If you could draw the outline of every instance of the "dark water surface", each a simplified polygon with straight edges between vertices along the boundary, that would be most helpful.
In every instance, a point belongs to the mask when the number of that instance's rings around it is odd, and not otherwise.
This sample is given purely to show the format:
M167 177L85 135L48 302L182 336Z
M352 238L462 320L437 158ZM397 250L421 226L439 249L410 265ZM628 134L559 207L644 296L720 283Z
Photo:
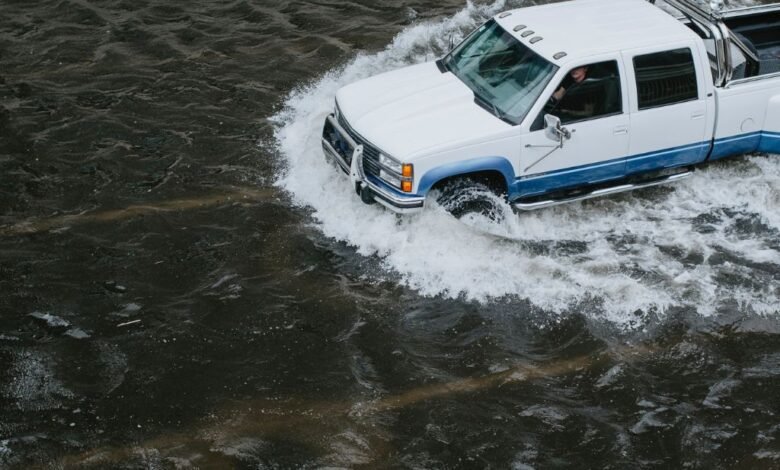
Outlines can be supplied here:
M319 125L340 83L440 54L450 34L461 35L491 14L521 3L464 5L462 1L326 1L0 0L0 468L756 468L780 467L780 157L752 156L714 165L684 184L548 212L477 231L438 211L405 221L353 201L334 171L322 164L317 142Z

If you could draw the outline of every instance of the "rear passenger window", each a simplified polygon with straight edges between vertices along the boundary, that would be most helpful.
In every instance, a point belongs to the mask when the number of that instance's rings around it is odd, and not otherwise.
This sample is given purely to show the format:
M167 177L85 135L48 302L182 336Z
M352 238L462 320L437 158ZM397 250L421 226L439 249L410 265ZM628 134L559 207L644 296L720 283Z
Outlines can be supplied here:
M639 110L680 103L697 99L698 95L696 73L691 50L687 48L638 56L633 59L637 83L638 97Z

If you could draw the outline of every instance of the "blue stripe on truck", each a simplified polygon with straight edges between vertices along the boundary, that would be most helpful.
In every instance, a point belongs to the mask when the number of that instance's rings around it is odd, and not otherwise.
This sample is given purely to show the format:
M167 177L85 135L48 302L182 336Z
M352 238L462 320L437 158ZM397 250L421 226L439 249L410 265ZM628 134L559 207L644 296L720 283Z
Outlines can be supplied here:
M593 182L604 181L621 177L625 175L625 158L618 159L570 168L518 178L510 192L510 198L529 196L565 188L578 186Z
M706 141L694 144L688 145L628 157L549 172L544 174L527 176L518 179L512 192L511 197L525 197L562 189L572 188L578 186L616 179L638 173L672 167L691 165L703 161L710 144Z
M513 198L531 196L562 189L619 178L642 172L695 164L703 162L711 142L701 142L699 143L618 159L554 171L548 173L518 178L511 192ZM780 153L780 132L754 132L720 139L714 142L710 160L716 160L725 157L757 151L771 153Z
M627 175L673 167L691 165L704 161L710 146L710 142L700 142L700 143L677 147L661 151L651 152L627 158Z
M770 153L780 153L780 133L774 132L763 132L761 138L758 148L758 151Z
M502 174L507 181L511 199L542 194L560 189L568 189L582 185L611 180L643 172L675 167L692 165L703 162L711 142L707 141L638 155L564 169L523 177L516 177L512 166L508 159L501 157L482 158L445 165L435 168L424 175L418 188L418 195L425 195L436 182L448 177L483 171L496 171ZM715 140L709 160L715 160L729 156L757 151L771 153L780 153L780 132L754 132Z
M733 155L752 152L758 150L762 136L762 132L754 132L752 133L744 134L726 138L719 139L714 142L713 148L709 160L716 160Z

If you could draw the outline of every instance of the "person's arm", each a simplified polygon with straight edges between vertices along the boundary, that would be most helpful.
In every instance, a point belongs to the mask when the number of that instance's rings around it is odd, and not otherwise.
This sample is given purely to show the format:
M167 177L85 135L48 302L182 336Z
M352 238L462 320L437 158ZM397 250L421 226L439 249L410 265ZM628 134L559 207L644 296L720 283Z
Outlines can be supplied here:
M553 94L552 97L555 102L560 102L561 98L562 99L566 92L566 89L563 85L557 89Z
M550 100L556 103L560 102L566 94L567 91L573 83L573 80L568 74L562 81L559 87L553 94Z

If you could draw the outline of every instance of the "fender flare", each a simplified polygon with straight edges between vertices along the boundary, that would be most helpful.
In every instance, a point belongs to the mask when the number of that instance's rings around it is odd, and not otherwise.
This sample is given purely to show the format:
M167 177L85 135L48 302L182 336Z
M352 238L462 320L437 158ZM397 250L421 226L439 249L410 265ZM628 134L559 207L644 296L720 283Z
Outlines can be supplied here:
M417 194L424 195L437 183L447 178L455 176L487 171L494 171L500 173L504 178L508 192L511 191L516 178L512 164L504 157L483 157L474 159L447 164L433 168L425 173L421 179L418 188Z

